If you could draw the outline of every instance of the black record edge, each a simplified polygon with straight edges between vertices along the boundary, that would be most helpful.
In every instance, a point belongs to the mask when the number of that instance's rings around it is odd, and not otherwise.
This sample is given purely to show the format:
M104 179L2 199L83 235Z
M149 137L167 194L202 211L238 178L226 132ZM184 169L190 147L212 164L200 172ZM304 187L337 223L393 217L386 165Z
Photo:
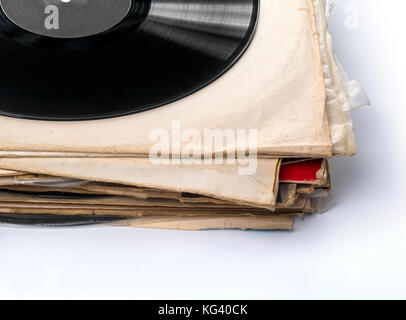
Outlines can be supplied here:
M129 217L117 216L106 216L84 215L78 215L74 216L70 215L36 214L14 214L9 213L5 214L0 214L0 226L9 226L42 227L46 228L63 227L82 227L96 225L101 225L129 220Z
M241 44L236 49L234 54L228 59L227 67L214 77L197 85L194 89L181 93L177 96L163 101L157 104L150 105L133 111L111 113L107 115L95 116L83 116L82 118L74 117L62 117L64 118L37 116L30 116L5 112L0 110L0 115L9 117L29 120L52 121L59 121L63 122L72 121L78 122L79 121L100 120L126 116L143 112L158 108L182 99L197 92L217 80L233 67L244 54L252 42L255 35L255 31L260 17L260 0L258 0L253 3L254 6L252 16L252 21ZM26 32L30 32L19 27L17 27Z

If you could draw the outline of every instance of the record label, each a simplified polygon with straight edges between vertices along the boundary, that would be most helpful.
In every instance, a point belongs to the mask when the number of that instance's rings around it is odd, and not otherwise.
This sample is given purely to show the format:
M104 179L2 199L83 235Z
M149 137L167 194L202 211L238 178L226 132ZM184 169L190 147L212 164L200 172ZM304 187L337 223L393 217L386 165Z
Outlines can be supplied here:
M89 36L103 32L113 27L123 20L130 10L132 0L27 0L0 0L1 7L3 11L10 20L23 29L45 36L63 38L73 38Z

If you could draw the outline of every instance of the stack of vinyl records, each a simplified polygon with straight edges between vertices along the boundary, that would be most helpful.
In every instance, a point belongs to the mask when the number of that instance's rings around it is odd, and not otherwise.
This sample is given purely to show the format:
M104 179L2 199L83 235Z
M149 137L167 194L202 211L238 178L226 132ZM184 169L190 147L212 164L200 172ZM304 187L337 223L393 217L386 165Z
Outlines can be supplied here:
M319 0L87 0L0 0L0 222L46 226L96 224L194 230L227 228L248 229L292 229L294 218L315 212L315 199L328 195L331 189L328 159L334 156L352 156L356 152L350 109L364 100L358 83L347 79L335 58L326 20L326 3Z

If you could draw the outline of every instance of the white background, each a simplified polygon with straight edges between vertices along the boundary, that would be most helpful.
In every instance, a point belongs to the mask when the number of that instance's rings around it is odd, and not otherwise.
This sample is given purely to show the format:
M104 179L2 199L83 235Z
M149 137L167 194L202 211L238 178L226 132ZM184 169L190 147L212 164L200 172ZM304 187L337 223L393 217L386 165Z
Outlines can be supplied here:
M302 221L297 221L293 232L252 232L230 231L185 232L100 227L72 229L31 229L0 227L0 298L214 298L310 298L406 298L406 263L405 160L406 116L404 98L406 93L405 74L405 58L406 2L397 0L341 0L329 21L338 56L352 78L359 80L368 92L374 107L359 109L354 112L359 152L355 158L333 160L331 165L335 192L335 205L327 214L311 216Z

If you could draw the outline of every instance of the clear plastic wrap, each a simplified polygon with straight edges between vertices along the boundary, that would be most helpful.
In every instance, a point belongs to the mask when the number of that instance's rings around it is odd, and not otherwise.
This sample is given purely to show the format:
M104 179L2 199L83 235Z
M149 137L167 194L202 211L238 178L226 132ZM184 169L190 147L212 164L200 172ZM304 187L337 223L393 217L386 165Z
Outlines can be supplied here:
M350 79L347 73L336 57L333 50L332 38L328 30L327 21L331 14L338 0L314 0L315 10L320 42L320 48L322 59L324 76L325 80L327 97L327 106L330 123L331 136L333 144L333 151L335 156L349 156L355 154L356 150L354 130L351 115L351 110L360 106L370 105L370 101L366 93L358 81ZM326 211L334 205L334 196L329 192L321 192L313 196L312 204L316 212L321 213Z
M334 53L331 35L328 30L327 21L338 0L314 0L320 46L327 97L327 107L330 123L331 136L333 144L333 151L335 156L350 156L356 154L355 136L350 111L354 108L370 104L368 97L358 81L350 79L342 66L338 61Z

